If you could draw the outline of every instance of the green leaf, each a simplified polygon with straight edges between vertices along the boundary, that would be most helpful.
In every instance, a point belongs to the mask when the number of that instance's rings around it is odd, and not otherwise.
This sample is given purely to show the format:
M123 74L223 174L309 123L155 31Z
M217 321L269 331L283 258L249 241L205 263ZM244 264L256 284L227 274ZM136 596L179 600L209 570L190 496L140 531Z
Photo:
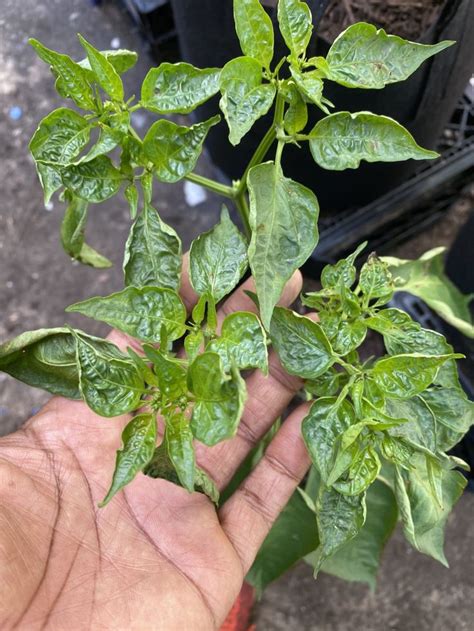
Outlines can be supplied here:
M200 235L193 241L190 251L190 278L192 286L200 296L210 294L217 302L233 290L244 274L248 266L246 241L230 218L227 208L223 205L220 221L210 230Z
M312 30L312 17L310 9L306 3L299 0L279 0L278 5L278 17L279 27L286 44L291 52L291 57L295 60L304 54L311 38Z
M323 82L320 73L316 71L301 72L295 68L291 67L290 68L291 75L301 95L308 101L317 105L324 113L329 114L329 111L327 105L333 105L323 98Z
M439 468L440 484L442 496L441 505L433 495L428 473L424 456L419 456L416 468L409 472L396 466L395 487L395 492L406 538L417 550L434 558L446 566L448 565L444 552L444 528L450 512L462 493L467 481L460 472Z
M76 358L75 341L69 329L65 328L55 328L51 329L42 329L23 333L15 338L0 345L0 370L31 386L41 388L51 393L73 399L80 399L79 380Z
M146 287L138 288L130 286L121 291L105 297L94 297L70 306L65 311L80 313L94 319L105 322L111 326L141 340L149 342L160 342L161 328L165 326L170 342L179 338L185 333L186 310L179 296L173 290L159 287Z
M38 56L46 63L51 66L52 69L61 80L62 90L60 94L71 98L78 107L88 110L96 110L96 106L95 97L91 86L88 80L87 71L66 55L58 53L45 47L38 40L31 38L29 42L35 50Z
M221 358L224 371L229 371L233 364L239 369L259 368L264 374L268 374L268 361L265 331L256 315L249 312L239 311L228 315L223 322L220 337L211 340L205 350L217 353Z
M351 113L347 112L339 112L330 115L319 121L310 133L309 143L312 155L315 161L323 168L331 170L343 170L349 168L357 168L362 160L369 162L391 162L412 159L417 160L438 158L438 153L419 147L409 132L401 125L391 118L366 112Z
M96 143L92 146L88 152L79 159L74 162L74 164L79 164L90 161L97 157L108 153L113 150L116 146L124 140L123 132L118 128L114 128L100 122L97 124L100 133Z
M118 74L122 74L124 73L135 65L138 59L138 53L124 49L113 49L111 50L104 50L100 52L110 63ZM88 57L77 63L85 69L92 70Z
M350 88L361 88L380 89L391 83L406 80L427 59L455 43L451 41L445 41L432 45L427 45L411 42L394 35L387 35L383 29L377 29L373 25L362 22L354 24L341 33L333 43L326 58L327 66L325 74L328 79Z
M248 182L250 197L250 215L249 220L252 233L248 254L259 300L262 322L268 331L274 306L280 297L286 283L311 254L318 242L318 232L317 223L319 212L318 202L313 192L300 184L284 176L280 168L271 162L267 162L254 167L249 171Z
M204 333L200 330L190 332L185 338L184 341L184 347L189 361L192 362L200 352L204 345Z
M111 62L99 51L89 43L78 33L79 41L85 50L88 58L91 69L97 81L102 88L113 100L122 102L124 98L124 91L121 79Z
M167 452L166 442L164 440L160 446L156 448L152 459L143 471L145 475L155 478L160 478L176 484L180 485L180 481L173 465ZM219 500L219 492L212 481L203 470L196 466L195 469L195 490L205 493L213 502L217 504Z
M307 105L297 89L293 84L290 84L284 93L285 99L289 105L284 116L284 127L289 135L293 135L303 130L307 123L308 119L308 114Z
M273 525L259 550L254 562L246 577L246 581L250 583L257 591L257 595L261 594L268 584L275 580L302 558L306 555L315 550L319 543L317 531L315 514L307 505L300 493L296 491Z
M365 494L353 496L343 495L332 489L321 486L316 505L317 522L320 544L312 558L316 575L324 561L330 557L345 544L355 537L361 530L365 522L366 514Z
M443 336L437 332L421 328L419 324L414 322L405 312L391 308L379 312L365 320L367 326L383 335L385 347L390 355L401 354L405 352L414 353L421 353L425 355L446 355L453 352L452 346L448 344ZM448 360L440 369L435 379L435 383L447 387L460 388L456 364L455 360Z
M229 127L229 140L233 145L237 145L245 134L251 129L256 120L267 113L273 102L276 92L274 84L262 84L262 68L258 61L250 57L239 57L228 62L222 70L220 78L220 88L222 95L219 104Z
M141 90L141 103L144 108L157 113L163 114L176 113L187 114L216 94L219 90L220 69L216 68L199 69L187 63L182 62L174 64L163 62L159 67L150 69L143 82Z
M398 428L391 433L407 438L416 444L421 445L435 453L449 450L460 441L463 436L474 423L474 403L468 400L464 392L458 388L430 388L418 396L406 401L387 399L387 410L389 414L403 416L410 422Z
M336 288L342 284L348 288L352 287L356 278L356 268L354 264L357 257L366 246L368 242L364 242L358 246L358 247L352 254L345 258L340 260L335 265L326 265L323 269L321 275L321 283L324 288Z
M139 471L143 470L153 457L156 443L157 432L156 421L154 414L141 414L132 419L126 426L122 434L122 441L123 445L121 449L117 451L115 469L110 489L104 499L99 505L101 507L105 506L113 497L115 494L132 481Z
M273 58L274 36L273 27L271 19L262 6L259 0L234 0L234 19L236 32L239 39L242 52L247 56L255 59L263 66L268 69Z
M211 127L217 124L220 120L220 116L214 116L208 120L190 127L178 125L168 120L162 119L154 123L149 129L143 141L143 150L146 158L152 162L154 167L156 176L159 180L170 183L176 182L188 175L194 168L202 149L203 143Z
M43 166L58 167L71 164L88 142L91 127L87 120L76 112L67 108L59 108L47 115L40 123L29 144L30 150L36 162L46 163ZM57 188L61 187L61 179L58 174Z
M306 391L319 397L333 396L339 391L343 378L343 374L338 372L333 368L332 368L313 380L307 380L304 386Z
M176 471L181 485L190 492L194 492L195 476L195 458L193 442L193 437L188 420L183 413L178 413L166 417L166 423L165 438L167 451L170 459Z
M331 344L335 352L344 356L360 346L366 337L367 329L365 322L362 320L347 320L340 318L335 318L335 327L334 335L331 335L327 327L327 318L323 316L323 312L320 313L320 323L321 327L329 338Z
M62 183L77 196L88 201L97 203L109 198L117 193L121 185L123 177L121 173L115 167L107 156L101 155L88 162L68 166L61 171L61 175Z
M136 410L141 404L141 398L145 389L144 381L135 364L132 360L118 350L114 344L105 341L87 337L80 334L75 334L77 359L79 370L79 383L81 392L86 403L97 414L107 417L114 417Z
M367 507L367 517L364 525L357 535L333 554L330 558L323 562L321 569L324 572L349 581L366 582L373 590L375 589L377 572L384 547L395 528L397 522L398 514L395 498L390 488L380 481L375 481L368 490L366 499Z
M146 204L143 211L132 226L126 245L123 265L125 285L137 287L154 286L169 288L179 291L181 280L182 255L181 240L172 227L163 222L154 208Z
M444 362L452 358L461 357L453 354L448 355L432 356L412 353L382 358L376 362L370 375L386 396L401 399L408 399L425 390L435 379L438 371Z
M224 374L221 359L217 353L205 352L197 357L189 367L188 376L188 386L195 397L195 402L192 414L191 427L194 436L200 441L207 445L212 446L223 440L232 438L236 433L243 409L245 394L245 384L237 371L233 369L231 377Z
M354 411L351 405L345 400L339 403L335 397L322 397L313 403L308 414L303 421L302 430L303 437L312 461L321 476L322 481L326 483L334 467L339 446L339 440L342 435L355 420Z
M270 334L272 343L286 371L290 374L309 379L313 379L325 373L336 361L336 357L327 338L320 325L307 317L299 315L291 310L280 307L275 307L271 321Z
M333 484L334 488L341 494L351 496L359 495L367 489L375 480L380 472L381 464L380 460L375 450L369 446L358 454L355 460L351 464L344 479L340 479Z
M69 201L61 226L61 239L62 245L66 253L73 258L84 264L97 268L108 268L112 266L112 262L89 246L84 242L84 236L87 218L88 206L88 202L71 195L66 195Z
M445 248L435 248L425 253L417 260L406 260L393 257L381 257L386 262L395 280L395 290L407 292L420 298L441 317L468 337L474 338L474 326L469 307L472 297L463 295L455 285L449 280L444 271L443 256Z
M187 396L188 393L185 364L180 360L167 356L160 350L154 348L148 345L144 345L144 350L148 358L152 362L154 372L157 377L161 396L164 402L172 401L180 403L180 399Z
M388 302L393 293L393 289L392 276L386 263L374 255L370 255L367 261L361 268L359 279L359 284L361 289L367 300L372 300L377 298ZM378 304L381 304L379 299Z

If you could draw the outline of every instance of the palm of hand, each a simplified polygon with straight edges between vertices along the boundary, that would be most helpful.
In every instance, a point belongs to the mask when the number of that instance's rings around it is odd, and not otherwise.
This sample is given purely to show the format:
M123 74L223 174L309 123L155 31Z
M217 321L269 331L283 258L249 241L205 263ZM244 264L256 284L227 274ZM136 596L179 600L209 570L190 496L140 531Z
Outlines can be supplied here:
M0 442L0 468L6 481L0 514L7 525L0 580L7 588L0 610L1 628L121 629L206 630L219 628L238 593L244 578L266 533L307 469L308 459L298 430L304 410L297 409L284 424L257 468L219 512L203 494L188 492L165 481L139 476L103 510L96 507L109 485L114 454L120 443L120 433L128 417L110 420L96 416L82 403L55 398L19 432ZM282 373L274 357L268 379L256 373L248 379L248 402L237 437L211 449L201 447L197 452L198 462L223 489L247 453L284 409L300 384ZM228 300L226 311L251 307L241 289ZM300 288L296 277L285 292L284 301L290 303ZM125 345L122 335L114 333L116 344Z

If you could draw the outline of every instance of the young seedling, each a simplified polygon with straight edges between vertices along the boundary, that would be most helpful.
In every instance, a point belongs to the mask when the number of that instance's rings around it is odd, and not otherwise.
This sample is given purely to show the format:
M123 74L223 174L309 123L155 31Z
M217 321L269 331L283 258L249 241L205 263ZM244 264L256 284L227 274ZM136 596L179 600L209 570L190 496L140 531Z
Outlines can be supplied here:
M31 45L54 74L57 91L86 114L62 106L42 120L29 145L47 201L58 191L67 205L60 235L68 256L98 268L111 263L84 241L88 207L124 191L133 221L124 254L124 289L115 294L90 298L67 309L104 322L142 342L142 354L121 352L114 344L68 327L28 332L0 346L0 368L16 378L54 394L82 400L97 414L107 417L137 413L124 430L110 489L101 505L105 504L140 472L177 482L190 492L201 491L218 503L217 489L195 461L194 441L211 446L236 435L246 396L241 370L268 370L267 347L270 340L287 372L304 379L307 398L316 398L301 428L313 465L305 487L296 493L264 544L249 577L259 588L307 553L315 568L372 583L381 549L400 515L406 537L415 548L445 563L442 534L448 514L464 489L465 478L455 469L463 463L446 454L473 423L473 407L460 387L453 350L441 335L422 328L404 312L386 306L396 289L428 294L438 309L468 334L473 335L466 301L441 273L438 250L415 262L379 258L372 253L358 273L354 262L365 246L321 273L321 290L302 296L303 303L320 314L318 322L276 305L286 283L318 245L318 206L316 193L284 175L281 159L287 143L308 147L316 163L325 169L344 170L366 162L433 159L438 154L418 146L410 133L393 119L368 112L332 112L334 105L323 95L327 80L352 88L378 89L407 78L426 60L454 42L425 45L409 42L364 23L352 25L335 40L326 57L307 58L306 50L312 36L312 18L307 4L298 0L279 0L278 24L289 51L287 57L275 61L273 24L258 0L234 0L235 24L243 55L218 68L198 69L187 63L163 63L145 76L138 103L126 98L120 75L135 65L137 54L124 50L100 52L79 35L87 57L78 63L32 39ZM244 234L234 224L224 206L219 224L193 241L189 256L190 281L200 300L189 315L179 295L182 261L181 240L151 205L154 178L162 182L193 181L231 200L239 212ZM220 123L220 115L185 127L165 118L155 121L141 139L131 125L131 113L140 107L159 114L187 114L218 93L231 144L236 145L273 106L273 121L239 180L228 186L198 175L194 170L209 130ZM259 313L237 312L227 316L218 332L215 306L238 285L249 266L254 279ZM388 354L361 361L358 350L370 330L381 334ZM307 129L308 108L322 112L314 128ZM163 441L157 446L157 415L166 423ZM185 358L176 356L176 342L184 344ZM275 562L275 541L286 553Z

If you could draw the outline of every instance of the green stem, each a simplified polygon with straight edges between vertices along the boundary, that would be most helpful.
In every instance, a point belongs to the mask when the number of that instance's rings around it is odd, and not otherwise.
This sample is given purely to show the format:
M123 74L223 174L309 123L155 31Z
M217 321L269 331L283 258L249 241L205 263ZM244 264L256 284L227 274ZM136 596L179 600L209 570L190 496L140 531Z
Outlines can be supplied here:
M271 126L261 141L247 166L241 179L235 196L239 196L247 191L247 184L248 174L251 168L262 162L276 138L277 127L281 125L283 119L284 109L284 100L280 93L277 93L275 107L274 118Z
M251 236L251 231L249 221L249 209L245 191L235 197L235 203L243 224L246 235L249 239Z
M184 177L186 179L216 193L232 199L235 197L235 190L230 186L225 185L195 173L191 173Z
M258 146L246 168L237 189L237 196L247 191L247 184L248 174L251 168L262 162L276 138L276 131L273 123Z

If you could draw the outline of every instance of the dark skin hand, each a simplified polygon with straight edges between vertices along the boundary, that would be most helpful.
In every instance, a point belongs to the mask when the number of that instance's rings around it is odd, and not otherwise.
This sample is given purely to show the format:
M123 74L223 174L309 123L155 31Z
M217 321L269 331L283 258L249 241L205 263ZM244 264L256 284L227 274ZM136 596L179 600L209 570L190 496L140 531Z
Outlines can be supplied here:
M97 507L109 486L122 429L129 419L128 415L109 420L95 415L84 403L55 397L19 431L0 440L0 628L34 631L44 628L73 631L95 629L208 631L219 628L240 591L243 579L268 531L307 470L309 462L299 428L307 409L305 404L294 411L284 423L256 468L219 511L200 493L192 494L170 483L140 475L103 509ZM266 378L256 370L247 380L248 398L237 436L212 448L197 445L197 462L223 490L244 458L284 410L302 383L284 372L274 355L270 355L270 375ZM227 299L220 312L220 318L234 310L256 310L243 290L252 287L250 280ZM286 287L281 303L290 305L301 289L301 276L297 272ZM181 295L189 310L197 299L184 273ZM134 343L124 335L114 331L109 338L122 348Z

